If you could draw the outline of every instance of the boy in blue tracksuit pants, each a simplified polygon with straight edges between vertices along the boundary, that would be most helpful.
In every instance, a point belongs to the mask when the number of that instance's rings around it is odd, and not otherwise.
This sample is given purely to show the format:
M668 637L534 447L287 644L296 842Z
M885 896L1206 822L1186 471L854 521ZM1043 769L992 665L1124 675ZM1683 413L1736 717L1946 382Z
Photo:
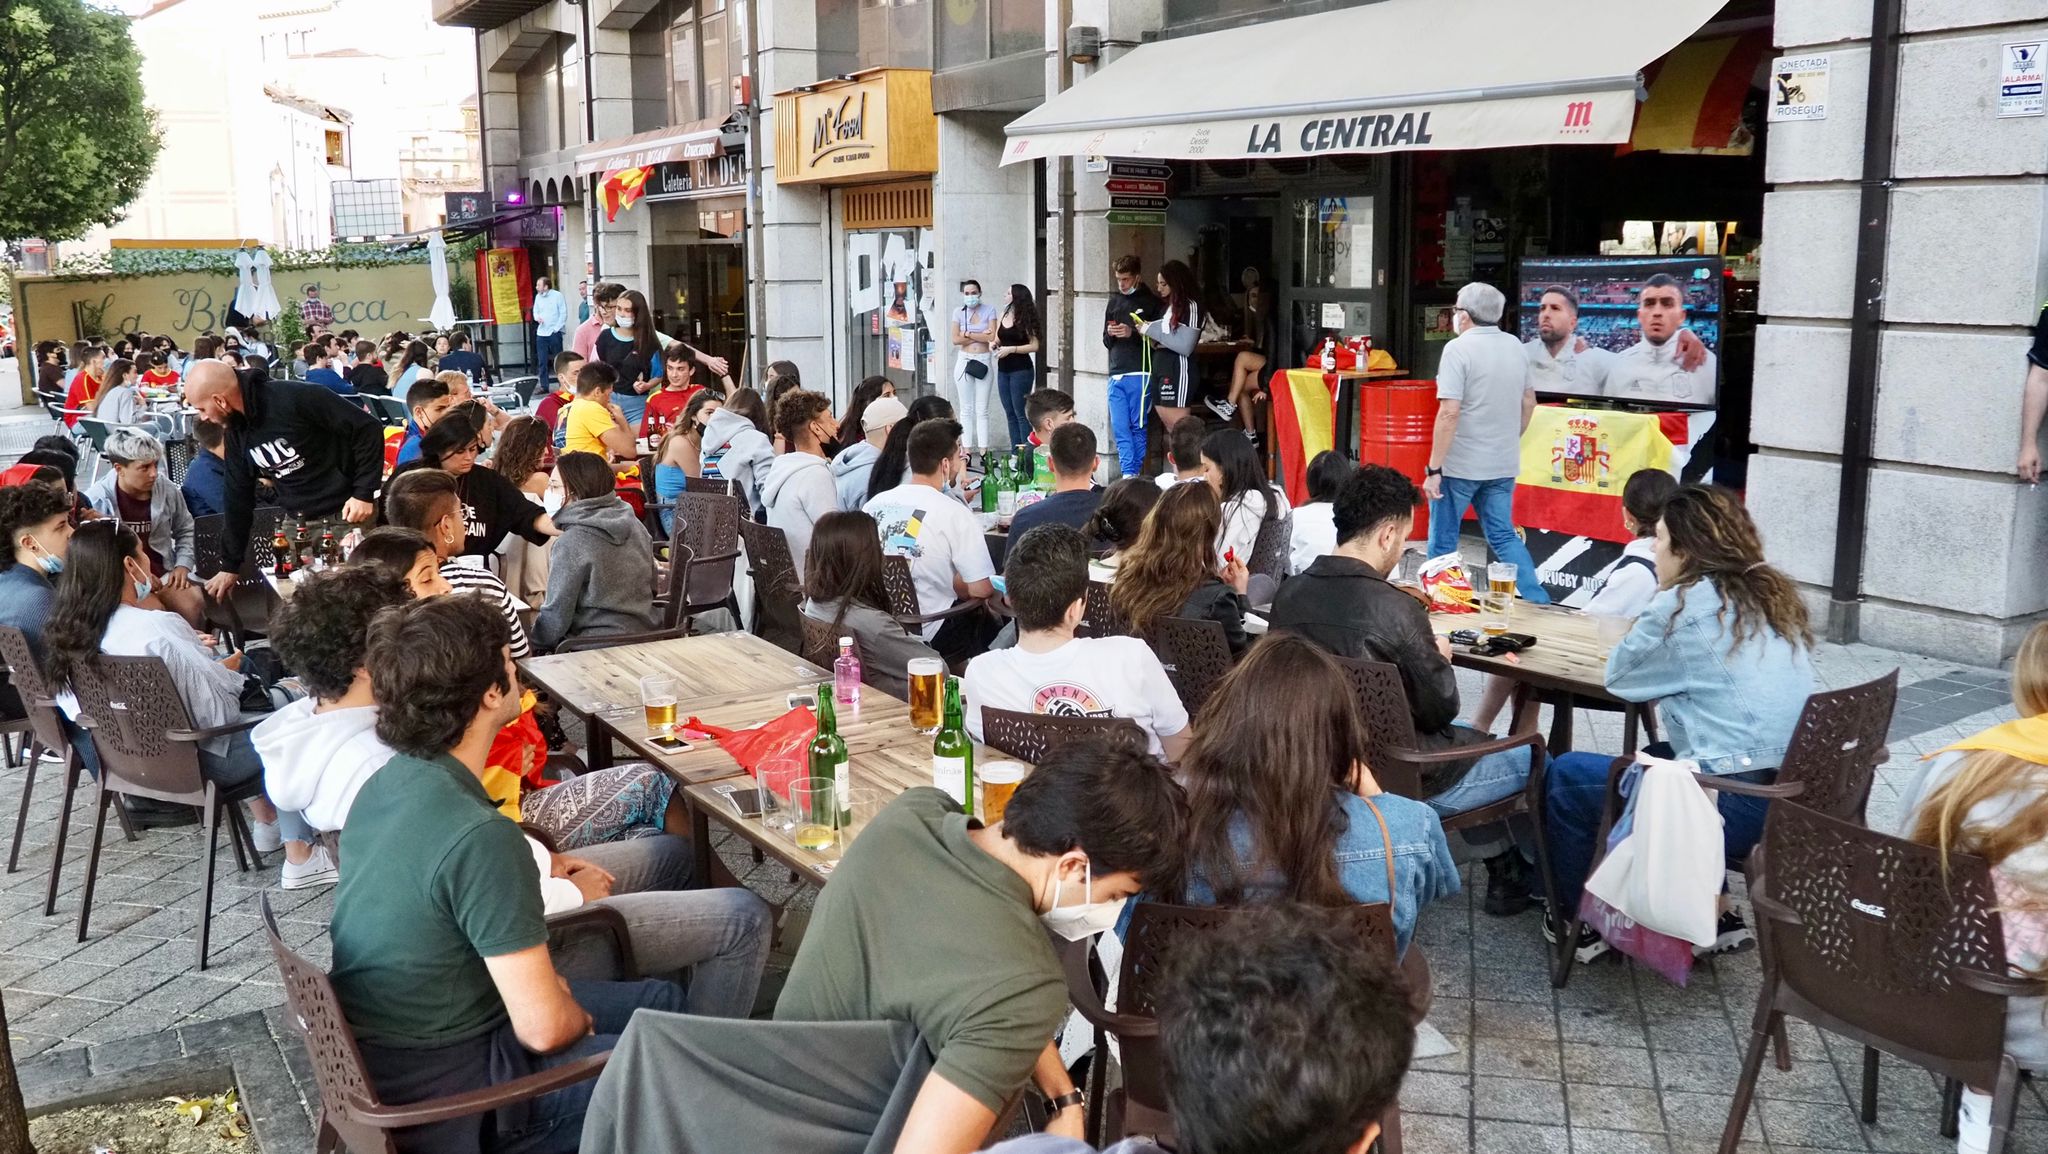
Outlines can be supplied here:
M1134 476L1143 474L1150 386L1149 345L1131 316L1135 311L1149 321L1162 315L1163 303L1141 279L1141 263L1135 255L1120 256L1113 266L1117 292L1107 301L1103 339L1107 351L1109 424L1117 446L1121 476Z

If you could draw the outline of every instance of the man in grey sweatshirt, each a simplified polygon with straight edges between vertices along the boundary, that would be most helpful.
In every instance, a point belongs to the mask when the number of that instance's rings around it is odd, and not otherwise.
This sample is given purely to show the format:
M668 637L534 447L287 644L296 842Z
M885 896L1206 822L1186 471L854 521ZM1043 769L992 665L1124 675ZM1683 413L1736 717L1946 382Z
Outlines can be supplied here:
M592 453L565 453L560 464L570 500L553 517L562 534L550 546L551 559L546 598L531 632L536 649L550 650L569 638L590 635L622 635L654 630L658 625L652 608L656 569L650 535L628 505L611 490L610 469ZM595 467L587 481L603 487L599 495L586 496L577 458L588 458Z

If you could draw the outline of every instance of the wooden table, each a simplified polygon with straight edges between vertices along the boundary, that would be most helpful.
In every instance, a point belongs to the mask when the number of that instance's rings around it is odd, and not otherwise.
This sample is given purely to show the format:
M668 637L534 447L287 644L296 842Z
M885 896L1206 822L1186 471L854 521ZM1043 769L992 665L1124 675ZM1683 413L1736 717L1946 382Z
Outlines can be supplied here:
M813 687L830 674L749 633L733 632L597 650L523 659L519 667L563 709L585 721L590 743L587 759L592 769L610 765L610 735L635 730L640 738L646 738L639 688L640 677L659 674L671 677L676 683L679 717L695 711L712 723L722 723L725 699L752 694L781 703L787 692ZM763 723L784 710L762 715L749 714L739 725ZM624 715L619 725L599 724L598 719Z
M1604 681L1610 646L1600 642L1597 620L1586 614L1554 605L1537 605L1516 599L1508 631L1535 635L1539 644L1518 654L1493 657L1471 654L1466 646L1453 646L1453 664L1509 678L1517 684L1512 732L1522 732L1533 723L1540 696L1549 696L1557 708L1550 739L1553 754L1571 748L1572 698L1617 709L1625 713L1624 755L1636 752L1639 727L1647 720L1654 726L1651 703L1627 702L1608 691ZM1463 629L1478 630L1483 614L1431 614L1432 626L1440 635Z

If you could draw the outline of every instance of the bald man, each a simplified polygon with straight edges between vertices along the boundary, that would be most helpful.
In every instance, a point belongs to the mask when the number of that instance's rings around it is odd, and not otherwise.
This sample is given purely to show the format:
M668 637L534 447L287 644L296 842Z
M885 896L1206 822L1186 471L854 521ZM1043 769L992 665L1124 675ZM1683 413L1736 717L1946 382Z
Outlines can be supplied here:
M186 401L200 416L225 428L225 516L221 571L206 579L206 591L217 600L228 596L248 550L258 474L271 481L288 516L307 519L341 517L349 522L368 523L383 470L383 433L381 423L360 408L321 385L237 377L232 368L218 361L197 362L186 379Z

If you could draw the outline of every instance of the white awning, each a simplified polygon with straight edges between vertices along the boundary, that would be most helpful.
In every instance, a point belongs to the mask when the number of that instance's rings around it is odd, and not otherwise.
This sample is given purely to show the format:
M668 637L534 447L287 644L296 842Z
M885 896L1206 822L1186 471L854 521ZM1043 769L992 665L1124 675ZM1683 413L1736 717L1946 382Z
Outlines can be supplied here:
M725 151L723 118L708 118L690 123L598 142L584 147L577 155L575 170L578 177L620 170L715 156Z
M1637 71L1696 32L1726 0L1573 0L1541 7L1502 0L1383 0L1377 3L1142 45L1009 125L1003 164L1058 155L1221 160L1342 153L1490 148L1570 143L1620 143L1629 140L1636 105Z

